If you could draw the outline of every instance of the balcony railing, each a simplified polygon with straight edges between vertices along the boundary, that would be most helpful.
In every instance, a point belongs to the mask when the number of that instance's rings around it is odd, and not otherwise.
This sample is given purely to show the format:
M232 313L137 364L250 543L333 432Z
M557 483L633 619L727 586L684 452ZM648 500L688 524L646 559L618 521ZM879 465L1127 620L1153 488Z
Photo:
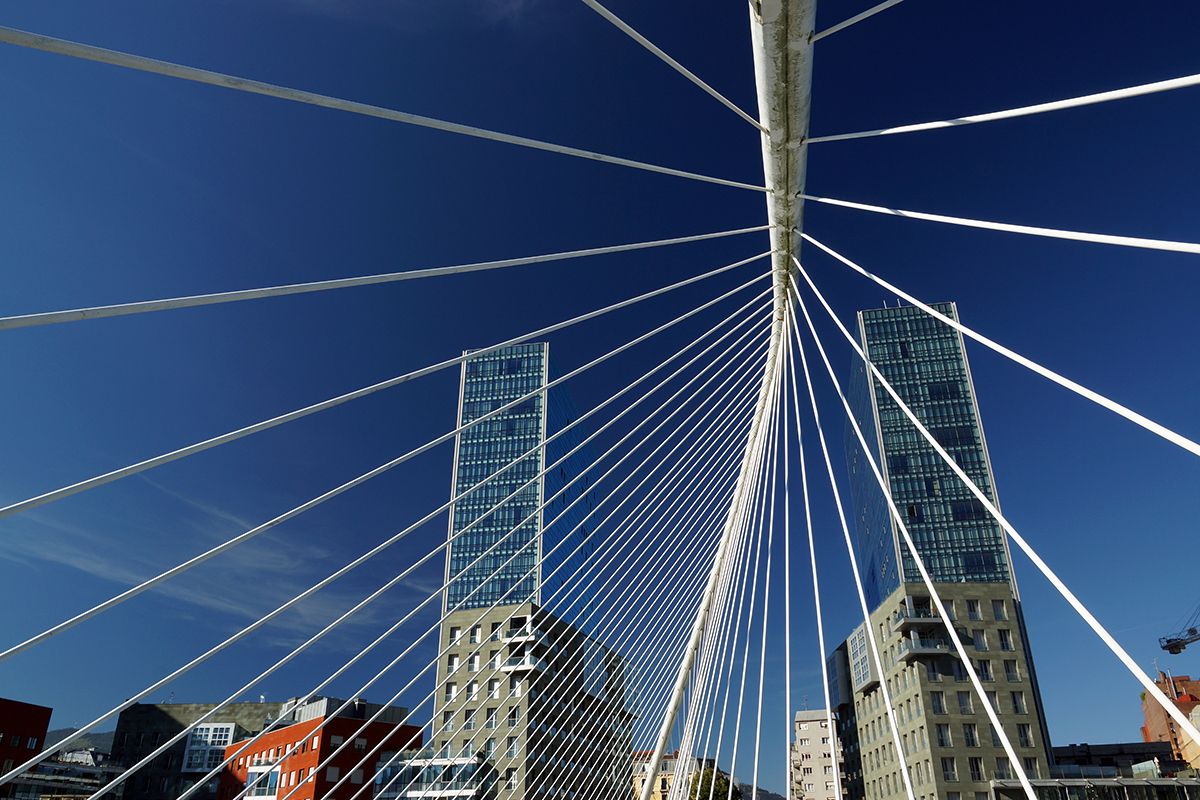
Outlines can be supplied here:
M904 660L925 656L947 655L953 652L951 644L947 640L935 638L904 638L899 645L899 657Z
M936 626L942 624L942 619L934 610L921 608L911 609L905 608L896 612L891 619L893 631L903 631L915 626Z
M508 672L531 670L545 671L548 666L541 658L530 654L522 656L511 657L501 663L501 671Z

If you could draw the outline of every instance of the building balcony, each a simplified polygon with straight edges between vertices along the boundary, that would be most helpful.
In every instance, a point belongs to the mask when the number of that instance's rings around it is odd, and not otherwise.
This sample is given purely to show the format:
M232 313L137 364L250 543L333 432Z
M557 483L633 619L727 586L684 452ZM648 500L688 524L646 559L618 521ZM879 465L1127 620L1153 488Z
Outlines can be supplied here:
M530 654L522 656L511 657L501 662L500 670L503 672L515 672L535 670L538 671L544 671L548 668L548 664L540 658Z
M908 661L923 657L950 655L954 653L953 647L948 640L936 638L904 638L899 645L899 656L901 660Z
M932 609L905 609L898 610L891 618L891 625L893 632L904 632L917 628L934 628L943 626L942 618Z
M531 625L527 624L519 627L511 627L504 630L502 635L504 641L515 643L527 642L540 643L545 641L545 635L542 631Z

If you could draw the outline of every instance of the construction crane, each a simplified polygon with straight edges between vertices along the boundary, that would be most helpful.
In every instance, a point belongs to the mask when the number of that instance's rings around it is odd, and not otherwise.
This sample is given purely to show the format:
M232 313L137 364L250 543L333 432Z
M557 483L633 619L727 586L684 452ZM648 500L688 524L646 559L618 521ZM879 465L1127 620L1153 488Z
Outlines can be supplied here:
M1200 641L1200 604L1193 611L1190 617L1184 625L1183 629L1176 633L1159 639L1160 648L1172 654L1180 654L1190 644Z

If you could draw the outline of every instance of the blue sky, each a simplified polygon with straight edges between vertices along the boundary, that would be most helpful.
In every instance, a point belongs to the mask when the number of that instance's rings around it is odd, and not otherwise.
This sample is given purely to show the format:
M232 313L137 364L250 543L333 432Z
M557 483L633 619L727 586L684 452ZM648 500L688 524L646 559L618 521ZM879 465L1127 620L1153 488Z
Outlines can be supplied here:
M5 152L0 201L6 278L2 315L524 255L761 224L761 195L487 143L5 47L0 49L0 151ZM764 235L463 277L5 333L3 352L9 388L0 398L0 500L11 501L550 323L766 249ZM753 183L762 178L757 133L573 0L394 2L39 3L8 2L1 24ZM927 300L956 299L964 322L1195 439L1200 436L1194 314L1200 282L1194 257L1035 239L810 206L805 225L814 236ZM1 523L4 643L17 640L452 427L457 377L447 372ZM1192 456L976 347L970 358L1005 513L1147 669L1200 670L1195 651L1168 657L1155 646L1197 602L1194 560L1200 467ZM953 130L813 146L809 191L863 202L1038 225L1197 241L1198 93L1195 89L1071 111ZM817 45L812 130L818 135L988 111L1199 72L1200 11L1181 4L1127 5L968 4L912 0ZM54 727L83 722L448 497L450 451L443 448L44 646L0 666L0 694L55 706ZM1016 561L1054 742L1136 740L1140 689L1038 574ZM755 103L745 8L737 3L645 4L612 0L612 9L745 108ZM177 699L200 700L227 691L407 563L416 549L390 554L172 688ZM551 337L557 375L739 282L730 276ZM305 661L260 688L274 700L302 691L347 648L435 586L440 569L412 580ZM570 387L575 406L586 409L720 318L713 315ZM856 614L827 491L814 500L831 598L826 630L844 635ZM810 248L803 259L845 320L889 298ZM808 601L797 598L795 696L820 704ZM822 28L870 5L829 1L820 7ZM431 525L411 547L438 542L445 529ZM825 326L839 366L851 355Z

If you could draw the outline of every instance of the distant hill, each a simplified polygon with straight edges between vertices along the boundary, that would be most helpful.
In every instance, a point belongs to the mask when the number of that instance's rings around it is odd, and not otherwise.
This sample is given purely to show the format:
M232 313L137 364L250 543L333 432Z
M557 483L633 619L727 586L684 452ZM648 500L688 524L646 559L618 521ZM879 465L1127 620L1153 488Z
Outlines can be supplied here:
M68 746L69 749L82 749L93 748L105 753L111 753L114 735L115 731L92 732L85 735ZM62 728L48 731L44 748L49 748L76 732L78 728Z
M785 800L784 796L771 792L760 787L757 792L757 800ZM753 796L753 785L746 783L739 783L738 786L741 792L743 800L750 800Z

